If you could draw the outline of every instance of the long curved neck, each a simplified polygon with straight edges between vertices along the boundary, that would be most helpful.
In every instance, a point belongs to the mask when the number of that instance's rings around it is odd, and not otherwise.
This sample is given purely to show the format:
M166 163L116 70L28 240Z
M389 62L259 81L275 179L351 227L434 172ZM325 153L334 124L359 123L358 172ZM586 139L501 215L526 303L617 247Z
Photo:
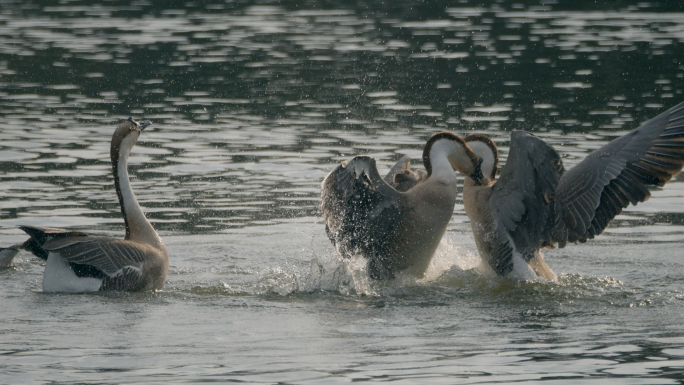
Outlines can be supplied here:
M112 164L115 181L115 186L126 228L126 235L124 239L147 244L151 246L158 247L163 246L161 239L145 216L136 198L131 186L127 168L129 156L132 148L135 144L137 137L130 135L122 140L119 147L112 146Z
M439 167L439 173L443 175L452 174L457 171L464 175L470 175L478 170L475 163L477 158L471 149L467 146L463 140L450 133L443 132L435 135L429 140L425 147L423 154L423 160L428 176L432 176L434 172L438 172L437 167Z
M457 151L455 142L448 140L441 140L434 143L429 153L429 160L430 170L428 170L430 179L436 180L435 179L446 182L456 181L456 175L448 157L455 151Z

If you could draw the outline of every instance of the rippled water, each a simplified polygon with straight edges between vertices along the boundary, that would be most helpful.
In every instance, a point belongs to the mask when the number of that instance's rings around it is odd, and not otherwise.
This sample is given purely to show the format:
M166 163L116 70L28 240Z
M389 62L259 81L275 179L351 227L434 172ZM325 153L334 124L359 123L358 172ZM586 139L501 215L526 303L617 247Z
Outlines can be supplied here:
M168 244L171 266L166 290L157 294L49 295L41 293L42 262L23 253L11 269L0 271L0 383L165 383L174 382L331 383L361 381L412 383L580 383L684 383L684 262L680 256L684 231L684 184L681 176L617 218L602 236L586 244L547 252L547 261L560 276L560 283L519 283L487 280L470 270L478 261L468 221L460 201L426 280L370 283L359 261L341 262L327 239L318 212L321 179L341 160L357 154L372 154L385 170L404 153L419 162L425 139L438 130L492 135L505 161L510 130L528 129L558 148L568 168L600 146L684 99L684 14L677 5L534 1L475 3L469 0L449 2L188 2L110 1L98 3L66 1L2 2L0 18L0 244L9 245L25 239L16 224L74 228L121 237L123 226L110 174L109 141L114 128L128 115L154 121L132 153L131 179L142 206Z

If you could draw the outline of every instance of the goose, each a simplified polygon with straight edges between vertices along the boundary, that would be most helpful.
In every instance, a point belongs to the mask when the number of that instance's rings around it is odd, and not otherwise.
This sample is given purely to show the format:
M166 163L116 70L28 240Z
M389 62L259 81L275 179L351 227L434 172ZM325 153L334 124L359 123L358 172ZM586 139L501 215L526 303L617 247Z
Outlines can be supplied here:
M129 155L142 131L152 123L148 121L138 122L129 117L114 132L111 143L111 159L115 185L125 224L126 233L124 240L101 236L92 236L82 232L29 226L18 226L30 236L26 242L0 251L0 256L15 254L21 248L29 251L46 262L42 285L44 292L65 292L69 293L111 290L126 291L163 290L168 271L169 263L168 252L162 240L145 216L136 198L131 186L127 168Z
M398 271L404 271L417 277L423 276L452 216L457 194L457 177L455 171L468 175L479 173L478 159L461 138L449 132L439 132L428 139L423 152L424 170L414 171L410 169L410 156L402 157L384 179L380 177L374 158L367 156L357 156L350 160L343 162L326 176L321 185L321 209L328 237L343 257L347 258L358 254L368 260L368 275L374 279L393 279Z
M608 143L589 155L577 165L566 171L559 155L553 148L537 137L524 131L514 131L511 135L508 159L498 180L496 176L498 161L497 148L490 138L483 135L471 135L464 138L467 144L482 160L481 167L482 175L465 176L463 191L465 211L470 220L478 251L488 267L498 275L522 280L537 279L556 280L555 274L545 262L540 250L544 248L565 247L568 243L585 242L600 234L614 217L631 204L635 205L648 199L651 195L646 186L662 186L681 171L684 161L684 102L650 120L631 132Z

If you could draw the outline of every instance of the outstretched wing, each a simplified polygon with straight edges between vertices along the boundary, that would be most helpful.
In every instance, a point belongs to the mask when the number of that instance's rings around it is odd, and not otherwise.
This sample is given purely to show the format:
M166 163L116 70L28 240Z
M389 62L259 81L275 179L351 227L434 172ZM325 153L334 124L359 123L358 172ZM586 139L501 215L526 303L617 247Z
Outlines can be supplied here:
M65 261L77 266L73 269L78 273L82 272L91 275L98 275L103 277L112 289L133 290L138 286L128 286L128 284L142 283L142 266L148 254L156 252L149 246L128 241L105 237L91 236L84 233L25 226L20 228L31 235L33 247L39 246L38 254L48 254L52 252L58 253ZM102 274L92 274L93 268L98 270ZM36 254L36 250L26 247L30 250Z
M375 160L366 156L358 156L347 162L343 163L328 174L322 183L322 203L321 207L328 235L331 240L340 251L343 256L349 256L360 252L371 258L383 252L392 240L390 236L394 228L404 214L401 209L401 193L390 186L381 178L377 170Z
M635 205L648 199L651 195L646 186L662 186L681 170L684 163L684 102L648 121L637 129L609 143L592 153L576 166L563 175L556 191L556 206L557 216L553 231L553 239L563 248L567 242L584 242L601 233L612 219L631 203Z
M532 258L536 250L551 243L550 226L553 222L554 214L554 193L561 177L565 171L559 155L553 148L540 139L524 131L514 131L511 136L511 144L508 159L500 177L493 188L489 204L494 217L499 238L504 243L511 239L517 249L527 261ZM503 245L496 248L501 255L494 258L507 270L513 265L510 261L512 244L507 247Z
M407 191L419 183L427 179L427 172L421 169L413 170L410 169L410 162L411 158L407 155L405 155L393 166L383 180L389 185L398 191L403 192Z

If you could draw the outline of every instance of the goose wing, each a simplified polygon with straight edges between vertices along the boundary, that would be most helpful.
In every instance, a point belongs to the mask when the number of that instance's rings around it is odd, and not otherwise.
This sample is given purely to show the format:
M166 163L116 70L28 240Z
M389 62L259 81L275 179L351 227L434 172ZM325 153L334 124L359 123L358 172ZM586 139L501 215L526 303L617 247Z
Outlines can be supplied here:
M104 272L106 276L103 280L101 290L142 290L144 282L142 272L143 264L147 257L155 252L150 246L124 240L114 239L106 237L87 236L85 237L74 237L55 239L48 241L42 247L51 252L59 253L62 258L71 263L82 265L92 266Z
M410 169L410 164L411 158L407 155L405 155L393 166L383 180L389 185L398 191L405 192L427 178L427 172L421 169L413 170Z
M553 229L553 239L563 248L567 242L584 242L601 233L612 219L631 203L635 205L648 199L651 195L646 186L662 186L681 170L684 163L684 103L682 103L648 121L638 128L624 136L614 140L592 153L576 166L563 175L557 188L555 205L557 216Z
M156 252L152 247L129 241L97 236L90 236L84 233L27 226L19 227L29 234L35 242L32 248L26 247L35 254L34 247L39 246L39 253L47 255L51 252L58 253L66 261L75 264L93 267L102 272L106 276L103 282L103 288L107 282L111 289L134 290L142 281L142 266L147 257L152 255Z
M371 256L380 254L385 247L392 241L389 236L404 214L402 210L402 193L396 190L380 177L374 159L366 156L357 156L351 160L343 163L328 174L322 183L322 212L326 225L326 231L331 240L345 257L359 252Z
M512 246L508 241L512 240L517 249L527 261L532 258L536 250L551 243L548 223L553 223L554 213L554 192L565 170L559 155L553 148L540 139L525 131L514 131L511 136L511 144L508 159L500 177L493 187L489 203L501 244L496 247L496 262L502 273L508 272L512 266Z

